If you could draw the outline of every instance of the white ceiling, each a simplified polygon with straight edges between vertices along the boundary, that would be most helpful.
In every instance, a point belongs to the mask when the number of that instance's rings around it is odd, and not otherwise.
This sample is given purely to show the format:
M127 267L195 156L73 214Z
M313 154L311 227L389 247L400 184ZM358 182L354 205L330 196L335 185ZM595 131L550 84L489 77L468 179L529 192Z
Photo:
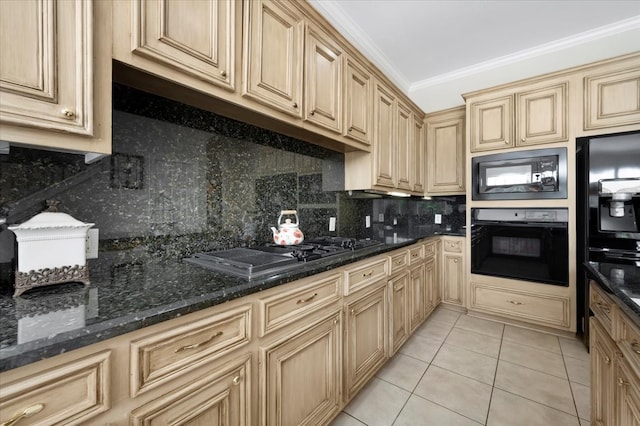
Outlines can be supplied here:
M309 0L312 5L393 81L421 106L419 91L461 78L537 57L545 60L544 55L581 47L586 53L580 54L567 66L562 59L556 61L561 68L580 64L580 57L586 63L603 56L608 57L640 49L640 1L515 0ZM597 48L604 51L593 60L593 49L588 49L589 43L606 41L607 37L612 41ZM505 76L507 82L527 77L517 74L512 77ZM543 72L553 71L553 64L547 64ZM462 103L459 91L457 103ZM468 84L463 86L468 91Z

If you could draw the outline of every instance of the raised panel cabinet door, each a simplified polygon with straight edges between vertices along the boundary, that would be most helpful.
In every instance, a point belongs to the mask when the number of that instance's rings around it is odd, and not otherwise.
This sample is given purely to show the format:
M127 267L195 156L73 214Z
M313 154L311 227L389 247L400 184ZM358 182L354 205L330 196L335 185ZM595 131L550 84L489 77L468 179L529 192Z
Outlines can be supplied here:
M375 185L391 188L395 188L395 175L397 148L395 118L396 100L392 93L388 89L376 83L374 99L374 144L373 148L374 154L374 181Z
M410 332L413 332L422 321L425 315L426 309L425 309L427 300L431 297L427 292L425 276L425 264L420 264L420 265L411 269L409 279L409 290L408 294L409 298L409 312Z
M424 301L425 299L425 316L433 310L439 304L441 299L440 282L438 279L437 268L435 259L430 259L425 264L425 270L424 274L425 286Z
M427 123L427 193L445 193L449 194L464 193L464 165L465 161L464 146L464 115L456 117L449 117L442 120Z
M516 102L518 114L516 146L523 146L566 141L568 137L568 83L564 82L554 86L518 93Z
M396 126L397 130L396 143L397 149L396 176L396 180L395 184L396 188L405 190L412 191L411 178L413 157L412 144L412 131L413 127L411 110L398 100L397 105L397 117Z
M390 350L389 356L393 356L409 336L409 274L406 272L389 281L390 310L389 315L391 319L390 326L389 346Z
M341 312L339 311L309 327L271 345L260 348L261 387L260 391L261 399L261 425L268 426L274 425L289 426L325 424L339 412L341 405Z
M470 148L471 152L476 152L490 150L509 148L514 146L513 133L513 96L509 95L501 98L486 101L474 102L470 105Z
M443 271L444 287L443 302L455 304L459 305L463 305L463 265L462 256L449 254L445 253L443 256Z
M296 117L302 118L302 81L304 22L299 14L287 2L263 0L253 0L245 3L245 24L243 62L243 72L244 76L243 95Z
M413 192L424 193L425 189L425 171L426 145L424 127L424 121L419 119L414 112L413 119L413 125L411 154L411 187Z
M246 354L231 363L223 365L216 365L216 369L202 374L201 378L180 386L140 407L131 412L131 424L135 426L175 425L202 426L252 426L251 417L251 354Z
M616 386L616 391L615 400L617 404L616 415L616 425L633 426L640 426L640 379L634 373L624 357L620 357L617 363Z
M11 124L33 128L58 131L90 136L94 134L93 45L93 2L74 0L8 0L0 2L0 111L0 124ZM0 139L4 132L0 126Z
M346 304L346 323L344 354L345 376L345 399L349 400L386 361L388 351L387 326L386 279L385 284L373 291Z
M153 1L141 0L134 0L132 22L132 51L134 55L139 55L168 67L165 77L176 79L176 71L229 90L234 90L234 42L235 10L232 0L157 0Z
M640 68L637 66L616 72L584 77L585 98L584 121L584 129L588 130L636 124L640 124Z
M591 386L590 390L591 394L591 421L595 424L606 426L614 425L614 415L615 417L614 404L615 357L616 355L615 344L608 335L598 320L594 317L590 317L590 352Z
M370 74L351 57L347 57L345 61L345 87L344 91L345 117L344 136L363 143L367 145L371 145L372 111L372 80Z
M305 91L305 120L313 123L338 133L342 133L342 63L343 55L341 49L331 39L327 34L309 23L306 32Z

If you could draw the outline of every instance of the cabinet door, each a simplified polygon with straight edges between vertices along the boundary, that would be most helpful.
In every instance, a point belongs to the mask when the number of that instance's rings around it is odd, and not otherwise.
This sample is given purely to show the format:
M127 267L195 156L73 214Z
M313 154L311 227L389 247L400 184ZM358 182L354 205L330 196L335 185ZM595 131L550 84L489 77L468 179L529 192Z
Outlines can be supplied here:
M316 27L309 24L307 27L306 38L305 86L306 93L305 100L305 120L339 133L342 133L342 52L338 45L332 41L330 37Z
M614 425L614 400L615 344L608 335L600 323L595 317L590 317L590 338L591 392L591 418L593 423L605 426L610 425Z
M243 62L244 85L243 90L244 95L296 117L301 117L303 45L304 28L303 20L288 3L265 0L256 0L245 3L245 44Z
M2 99L0 106L0 123L46 130L52 130L90 136L94 134L93 45L93 3L86 1L62 1L31 0L27 1L0 1L0 95ZM9 140L3 129L1 138Z
M386 281L379 288L347 303L345 307L346 311L346 329L344 354L345 372L345 399L349 400L386 361L388 352L387 327Z
M418 265L410 270L409 292L409 311L410 331L413 332L422 321L426 311L425 309L427 301L431 296L428 293L428 289L426 288L425 271L425 264Z
M374 102L374 153L375 163L374 167L375 185L393 188L395 185L396 150L395 113L395 106L396 102L395 98L389 90L379 84L376 84Z
M443 116L443 120L427 121L427 193L464 193L464 165L465 161L464 146L464 110L460 109L460 114Z
M426 144L423 120L419 119L417 115L413 114L413 121L412 143L411 152L411 160L410 164L412 169L411 176L411 185L413 192L424 193L425 189L425 170Z
M408 307L409 301L409 274L406 272L389 281L390 313L389 311L390 320L390 329L389 344L390 352L389 356L393 356L401 346L407 339L409 335L409 311Z
M463 267L462 256L449 254L445 253L443 256L443 277L444 287L443 302L459 305L463 306Z
M441 298L440 287L440 283L438 279L437 268L435 259L430 259L425 264L425 294L424 298L425 302L425 318L440 302Z
M363 143L369 145L371 144L371 116L372 82L370 74L353 59L348 56L345 61L345 88L344 92L345 98L345 136Z
M584 121L584 129L588 130L636 124L640 123L640 70L637 65L629 69L603 74L587 76L584 81L585 98Z
M262 404L260 424L289 426L325 424L336 415L341 405L341 312L336 313L307 328L269 346L261 347L261 374L262 379L260 392Z
M395 140L397 156L395 178L395 188L411 191L413 189L410 183L411 175L413 168L411 164L413 162L412 153L412 136L411 132L413 127L411 111L402 103L398 101L397 106L396 136Z
M567 89L568 83L564 82L555 86L518 93L516 103L518 114L516 146L523 146L557 142L566 141L568 137Z
M203 374L204 377L165 394L135 410L131 414L131 424L135 426L142 425L148 426L161 425L218 426L245 425L251 426L251 378L250 369L251 355L247 354L233 364L218 366L212 372Z
M478 102L475 102L470 105L470 148L471 152L476 152L489 150L509 148L515 146L512 135L513 123L513 96L509 95L501 98Z
M640 380L633 372L627 363L626 358L622 357L617 360L616 389L615 401L617 402L616 417L616 425L633 426L640 426Z

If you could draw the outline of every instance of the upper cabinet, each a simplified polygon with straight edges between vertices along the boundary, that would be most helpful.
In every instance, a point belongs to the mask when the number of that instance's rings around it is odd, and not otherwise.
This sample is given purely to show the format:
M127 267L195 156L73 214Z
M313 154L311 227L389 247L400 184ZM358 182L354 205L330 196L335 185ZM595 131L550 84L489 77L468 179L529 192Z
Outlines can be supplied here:
M243 3L245 7L244 38L245 44L243 54L243 74L244 80L243 95L293 116L302 118L304 27L303 17L290 4L278 1L256 0Z
M394 146L396 138L395 123L395 115L396 101L395 97L391 91L378 82L375 87L374 96L374 147L373 147L375 167L374 171L375 177L375 185L390 188L394 188L395 182L396 156L398 153Z
M464 144L465 136L465 107L459 107L427 115L425 119L427 130L427 194L465 194L464 180L465 148Z
M413 192L420 193L424 193L425 183L425 168L426 142L425 138L423 114L414 111L413 119L412 146L409 154L411 159L410 164L412 170L411 175L411 185Z
M411 176L413 169L412 165L413 155L412 149L413 143L412 137L413 121L412 111L404 104L398 100L397 105L396 125L397 129L396 138L396 148L397 156L395 174L395 188L408 191L412 191Z
M561 81L554 84L545 83L528 89L526 87L514 93L507 93L497 97L491 94L478 97L467 98L470 132L470 151L474 152L566 141L568 140L568 81Z
M372 110L371 112L373 83L370 73L356 61L352 57L347 57L345 61L345 77L344 98L345 124L344 135L359 142L369 145L371 144L372 120Z
M111 110L111 69L110 65L111 29L111 6L102 2L29 0L25 1L0 1L0 8L0 140L49 148L56 148L75 151L108 154L111 148L110 118Z

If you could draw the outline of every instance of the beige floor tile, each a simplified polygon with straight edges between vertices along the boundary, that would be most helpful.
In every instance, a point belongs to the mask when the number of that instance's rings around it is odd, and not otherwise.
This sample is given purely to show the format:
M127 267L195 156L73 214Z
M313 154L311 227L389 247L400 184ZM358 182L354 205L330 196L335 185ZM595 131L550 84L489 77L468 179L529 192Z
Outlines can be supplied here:
M579 417L586 420L590 421L590 413L591 409L590 396L590 387L579 384L580 383L571 382L571 388L573 392L573 396Z
M409 356L398 353L389 360L377 374L376 376L381 379L391 383L405 390L412 392L426 371L429 364Z
M456 346L489 356L497 358L500 351L501 339L492 337L458 328L454 328L445 341L445 343Z
M487 426L557 426L579 426L579 419L576 417L555 409L498 389L494 388L488 417Z
M456 328L460 328L465 330L487 335L496 338L502 338L504 326L502 323L487 320L466 315L461 315L455 325Z
M513 326L507 325L506 324L503 339L505 340L514 342L559 354L561 354L560 346L558 337L548 334Z
M568 375L569 380L586 386L590 386L590 359L578 359L570 357L565 357L564 359Z
M580 421L580 426L589 426L592 424L588 421L583 419L579 419Z
M586 347L582 341L575 339L563 338L559 338L560 345L562 350L563 356L568 357L584 360L589 360L589 354Z
M442 426L477 426L479 423L451 411L439 405L421 398L415 395L412 395L396 420L393 426L423 426L427 425Z
M428 317L428 321L439 322L448 325L453 326L460 316L461 314L460 312L449 309L443 307L439 307Z
M570 381L501 360L499 360L495 381L495 387L557 409L577 417L577 415L569 382Z
M343 410L348 414L369 426L387 426L391 425L411 394L408 392L382 380L378 379L374 377L356 396Z
M565 379L567 378L567 374L563 357L559 354L552 353L527 346L505 340L502 344L500 352L500 359L516 364L549 374Z
M415 331L414 335L418 335L423 337L427 337L431 339L436 340L441 342L444 341L452 329L453 325L443 323L434 321L428 320Z
M426 363L430 363L440 348L442 344L440 341L414 334L399 350L399 353L415 358Z
M496 369L497 359L484 355L451 345L444 344L439 351L432 363L440 367L487 384L493 385Z
M333 421L330 425L333 426L367 426L367 425L354 418L343 412L341 412Z
M443 406L455 412L478 422L484 424L486 420L490 402L492 386L477 381L457 374L433 365L431 365L420 381L414 392L414 394Z

